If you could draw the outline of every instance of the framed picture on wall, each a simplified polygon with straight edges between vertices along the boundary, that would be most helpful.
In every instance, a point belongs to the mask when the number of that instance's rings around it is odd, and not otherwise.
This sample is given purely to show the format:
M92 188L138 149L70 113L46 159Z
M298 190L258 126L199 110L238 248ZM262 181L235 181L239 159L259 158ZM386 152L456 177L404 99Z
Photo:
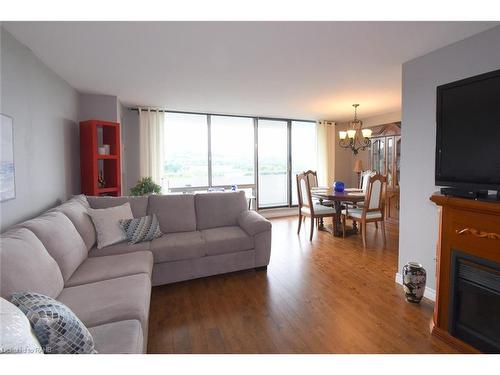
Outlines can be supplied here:
M0 113L0 193L0 203L11 199L15 199L16 195L15 186L15 176L14 155L13 144L14 140L13 135L13 119L10 117Z

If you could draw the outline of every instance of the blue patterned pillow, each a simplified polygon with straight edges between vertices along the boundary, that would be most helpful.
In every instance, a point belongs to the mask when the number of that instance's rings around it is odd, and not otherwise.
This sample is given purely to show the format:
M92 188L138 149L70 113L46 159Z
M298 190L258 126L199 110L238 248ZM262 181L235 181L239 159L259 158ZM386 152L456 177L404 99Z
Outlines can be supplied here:
M159 223L156 214L150 215L138 218L120 220L120 224L123 229L130 244L134 244L145 241L150 241L163 235L160 229Z
M45 354L92 354L97 353L94 347L94 342L90 333L86 327L70 309L62 303L42 294L27 292L11 294L10 301L15 305L26 315Z

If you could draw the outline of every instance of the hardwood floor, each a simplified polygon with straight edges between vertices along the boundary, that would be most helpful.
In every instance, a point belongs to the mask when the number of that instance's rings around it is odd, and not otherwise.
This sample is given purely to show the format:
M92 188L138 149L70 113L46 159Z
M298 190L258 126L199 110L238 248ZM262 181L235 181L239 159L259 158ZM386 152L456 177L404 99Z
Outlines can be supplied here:
M304 229L297 235L297 217L273 219L273 241L271 259L267 272L251 270L162 286L153 288L151 306L148 353L455 353L454 349L429 334L433 303L425 299L418 306L405 302L402 288L394 282L397 265L397 248L398 234L396 225L387 225L387 248L383 249L380 229L376 231L374 224L368 225L367 238L367 249L363 250L362 241L359 235L346 238L334 238L327 232L315 232L312 243L308 239L308 229Z

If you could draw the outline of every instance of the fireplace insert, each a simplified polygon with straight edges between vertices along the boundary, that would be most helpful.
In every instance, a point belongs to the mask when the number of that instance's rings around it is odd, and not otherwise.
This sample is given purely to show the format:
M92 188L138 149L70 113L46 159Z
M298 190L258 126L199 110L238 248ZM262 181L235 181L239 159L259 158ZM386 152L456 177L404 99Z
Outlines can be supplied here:
M500 353L500 264L457 251L453 249L452 254L451 281L449 330L451 334L485 353Z

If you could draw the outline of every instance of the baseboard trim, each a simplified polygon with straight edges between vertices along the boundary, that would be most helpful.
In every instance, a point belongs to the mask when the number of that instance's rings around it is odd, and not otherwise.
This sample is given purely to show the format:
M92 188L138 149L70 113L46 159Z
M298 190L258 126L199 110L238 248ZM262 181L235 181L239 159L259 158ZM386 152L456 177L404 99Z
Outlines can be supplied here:
M435 290L428 287L426 287L424 293L424 297L434 302L435 302L436 298L436 292ZM398 284L403 285L402 276L400 273L396 273L395 276L395 282Z
M297 216L298 214L298 209L296 208L279 208L275 209L262 209L257 212L266 218L276 218L293 216Z

